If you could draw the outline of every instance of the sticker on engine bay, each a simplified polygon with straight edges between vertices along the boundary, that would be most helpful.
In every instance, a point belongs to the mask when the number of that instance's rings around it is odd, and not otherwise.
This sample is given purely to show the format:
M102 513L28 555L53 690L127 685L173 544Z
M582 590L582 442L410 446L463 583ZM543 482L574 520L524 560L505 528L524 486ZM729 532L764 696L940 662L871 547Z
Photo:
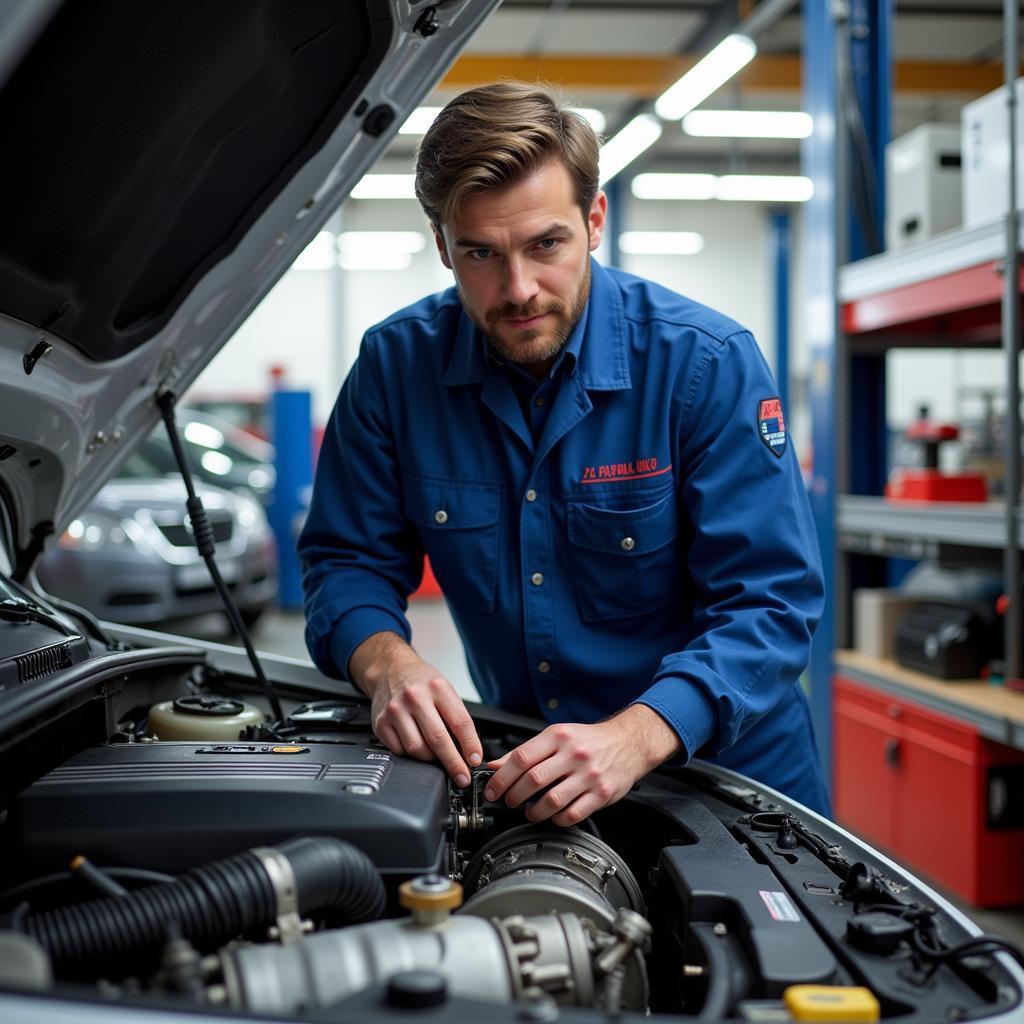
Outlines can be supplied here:
M800 922L800 917L786 893L779 891L762 891L759 894L766 906L772 918L777 921Z
M777 397L760 400L758 410L758 429L761 440L776 457L781 458L787 448L787 433L781 400Z

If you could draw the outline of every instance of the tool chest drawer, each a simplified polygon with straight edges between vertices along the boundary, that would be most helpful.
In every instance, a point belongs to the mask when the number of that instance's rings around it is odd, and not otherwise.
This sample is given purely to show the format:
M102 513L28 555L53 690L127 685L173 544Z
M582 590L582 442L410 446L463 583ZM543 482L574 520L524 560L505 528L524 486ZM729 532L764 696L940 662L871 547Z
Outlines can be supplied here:
M1024 752L987 740L968 724L842 676L835 677L833 694L834 804L837 819L858 834L977 906L1006 906L1024 902Z

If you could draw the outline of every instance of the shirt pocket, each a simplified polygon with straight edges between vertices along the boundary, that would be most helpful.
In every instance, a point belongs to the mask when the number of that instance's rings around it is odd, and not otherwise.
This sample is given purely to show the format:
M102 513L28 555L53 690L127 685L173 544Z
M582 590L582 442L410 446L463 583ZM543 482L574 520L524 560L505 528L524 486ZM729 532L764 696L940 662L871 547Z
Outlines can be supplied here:
M489 613L494 609L501 521L502 485L431 478L406 473L404 481L403 500L405 514L417 527L441 589L449 601Z
M644 614L680 597L682 566L674 543L679 529L676 495L671 491L653 504L633 509L611 509L575 502L568 503L568 528L570 555L578 603L584 622L626 618Z

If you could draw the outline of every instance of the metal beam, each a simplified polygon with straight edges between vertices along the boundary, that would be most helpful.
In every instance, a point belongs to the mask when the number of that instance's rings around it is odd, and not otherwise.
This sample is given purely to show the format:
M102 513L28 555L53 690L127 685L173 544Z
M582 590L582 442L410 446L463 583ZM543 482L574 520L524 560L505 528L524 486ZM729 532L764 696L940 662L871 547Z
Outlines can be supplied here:
M611 92L641 100L655 98L675 82L698 61L698 55L644 56L601 55L591 56L549 54L537 57L525 57L514 54L470 54L460 57L437 87L446 91L459 91L492 82L500 78L551 82L573 91ZM999 87L1004 79L1002 62L971 65L948 61L900 61L893 67L893 86L896 94L919 93L968 96L980 96ZM764 54L757 57L737 78L743 91L800 91L802 76L802 60L799 56Z

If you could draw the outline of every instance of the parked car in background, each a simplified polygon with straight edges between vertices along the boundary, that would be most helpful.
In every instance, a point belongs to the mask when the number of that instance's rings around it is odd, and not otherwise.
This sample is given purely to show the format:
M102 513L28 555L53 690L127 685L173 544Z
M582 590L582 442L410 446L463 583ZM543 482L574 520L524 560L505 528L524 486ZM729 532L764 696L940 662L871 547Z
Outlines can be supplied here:
M189 408L182 408L177 411L179 435L193 475L208 484L231 489L244 488L256 495L266 507L271 499L276 478L274 447L224 419ZM140 452L161 475L179 475L170 441L162 424L153 430L140 447Z
M196 548L185 508L186 493L182 480L162 463L163 448L154 433L127 461L116 478L105 486L38 561L37 574L46 591L84 607L101 619L133 625L163 623L223 608L206 567ZM253 625L277 596L276 545L260 500L244 489L230 490L197 481L196 488L207 510L216 543L216 559L226 584L232 589L244 621ZM220 450L211 446L205 451L229 458ZM171 445L165 440L168 457Z

